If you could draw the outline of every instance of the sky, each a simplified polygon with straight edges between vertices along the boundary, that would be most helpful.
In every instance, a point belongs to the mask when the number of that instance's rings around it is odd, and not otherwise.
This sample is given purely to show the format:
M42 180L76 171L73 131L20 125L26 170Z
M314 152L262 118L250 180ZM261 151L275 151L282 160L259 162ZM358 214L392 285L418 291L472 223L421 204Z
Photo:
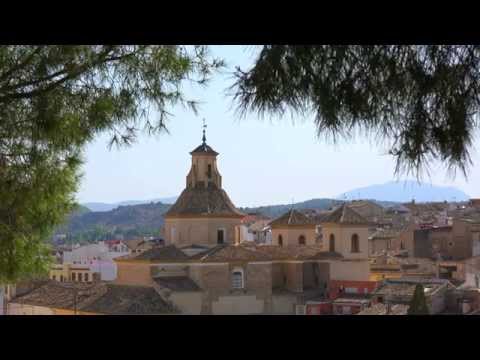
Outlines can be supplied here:
M395 159L386 154L386 148L370 140L359 138L334 144L316 136L313 118L287 115L283 118L267 117L261 118L252 112L242 119L235 112L234 104L226 89L233 83L232 73L237 65L246 70L254 63L256 50L250 46L211 46L212 55L224 58L228 66L220 75L216 74L207 88L186 87L186 94L202 102L198 115L181 108L175 108L168 124L169 132L153 136L142 134L132 146L120 149L108 147L109 134L102 134L87 146L84 155L83 177L77 196L79 202L101 202L112 203L129 200L146 200L179 195L185 186L185 179L190 167L190 152L201 143L202 131L202 117L207 120L207 143L220 154L217 159L217 164L222 177L222 185L236 206L255 206L299 202L314 198L335 197L354 188L383 183L394 180ZM458 187L472 197L480 197L480 169L479 136L477 136L472 154L473 165L466 180L461 174L453 178L443 168L442 164L433 164L430 178L426 177L421 180L430 184ZM408 179L404 175L400 180Z

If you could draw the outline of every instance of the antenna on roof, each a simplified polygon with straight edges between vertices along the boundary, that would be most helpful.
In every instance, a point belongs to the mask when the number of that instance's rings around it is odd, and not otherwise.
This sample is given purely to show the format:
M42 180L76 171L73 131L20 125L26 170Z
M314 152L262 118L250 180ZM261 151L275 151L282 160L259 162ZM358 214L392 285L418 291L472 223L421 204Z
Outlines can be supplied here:
M207 124L206 126L205 118L203 118L203 126L202 124L203 130L203 135L202 140L203 144L206 144L206 130Z

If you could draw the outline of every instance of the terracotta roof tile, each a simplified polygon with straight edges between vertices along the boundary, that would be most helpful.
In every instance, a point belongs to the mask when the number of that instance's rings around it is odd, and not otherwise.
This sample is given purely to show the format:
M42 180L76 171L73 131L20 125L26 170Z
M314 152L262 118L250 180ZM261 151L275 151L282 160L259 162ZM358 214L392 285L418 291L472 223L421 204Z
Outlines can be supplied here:
M408 310L409 306L404 304L399 304L391 305L390 310L388 310L386 305L381 303L376 303L378 304L373 305L370 307L364 309L358 313L356 314L359 315L407 315Z
M226 216L233 216L244 217L245 215L236 208L224 190L217 187L213 184L211 184L207 187L203 187L185 188L177 200L166 213L164 217L183 215Z
M168 289L172 291L182 292L195 291L202 291L199 287L193 280L186 276L169 276L167 277L163 276L154 278L154 280L160 287Z
M75 310L75 304L78 311L91 312L105 314L138 314L171 313L172 311L156 291L151 287L110 284L104 283L85 284L79 283L60 283L51 281L46 284L33 290L25 295L16 298L11 302L53 308Z
M190 257L181 250L174 245L169 245L169 246L153 248L137 255L133 257L133 259L142 260L149 260L153 261L164 260L186 260Z
M128 315L164 314L176 313L161 297L152 287L144 286L121 285L115 284L107 284L107 290L104 294L88 304L80 308L84 311L104 314L119 315L125 314Z
M363 217L354 210L347 205L343 204L340 206L323 219L323 222L326 223L353 224L358 225L367 225L369 224L368 220Z
M287 212L279 217L270 222L270 226L285 225L310 225L315 224L315 221L301 212L293 209L292 209Z

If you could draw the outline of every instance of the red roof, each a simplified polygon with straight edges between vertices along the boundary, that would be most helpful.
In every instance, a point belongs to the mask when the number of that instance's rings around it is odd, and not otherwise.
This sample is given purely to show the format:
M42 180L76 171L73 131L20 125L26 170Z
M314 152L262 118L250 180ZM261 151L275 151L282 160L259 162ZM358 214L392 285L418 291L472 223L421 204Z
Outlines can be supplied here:
M105 243L109 245L113 245L120 244L121 240L106 240Z

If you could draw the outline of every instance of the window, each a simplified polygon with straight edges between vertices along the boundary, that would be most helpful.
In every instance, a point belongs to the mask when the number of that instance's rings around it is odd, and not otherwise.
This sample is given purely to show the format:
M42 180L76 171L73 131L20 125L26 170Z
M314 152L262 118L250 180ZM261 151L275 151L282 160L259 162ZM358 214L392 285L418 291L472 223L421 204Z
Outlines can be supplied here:
M299 245L304 245L306 244L306 240L304 235L300 235L298 241Z
M171 237L170 241L173 242L175 241L175 235L176 231L175 227L172 227L170 233L171 231Z
M89 280L89 274L87 273L83 274L85 275L85 282L88 282Z
M351 238L351 251L352 253L356 253L360 252L359 242L359 238L357 234L353 234Z
M243 269L239 268L235 268L232 272L232 289L243 289L244 287L244 274Z
M56 281L56 276L54 275L52 275L52 280Z
M400 249L403 250L405 249L403 239L400 244Z
M82 277L83 274L82 273L78 273L78 281L81 282L83 281L83 275Z
M72 276L72 281L76 281L76 274L74 271L71 276Z
M212 177L212 173L211 164L208 164L207 175L209 179Z
M334 252L335 250L335 238L334 234L330 234L329 241L329 250L330 252Z
M218 229L217 232L217 243L219 244L223 244L224 242L224 229Z
M279 246L283 246L283 238L281 234L278 236L278 244Z
M448 243L449 247L453 247L454 243L452 242L450 242Z

